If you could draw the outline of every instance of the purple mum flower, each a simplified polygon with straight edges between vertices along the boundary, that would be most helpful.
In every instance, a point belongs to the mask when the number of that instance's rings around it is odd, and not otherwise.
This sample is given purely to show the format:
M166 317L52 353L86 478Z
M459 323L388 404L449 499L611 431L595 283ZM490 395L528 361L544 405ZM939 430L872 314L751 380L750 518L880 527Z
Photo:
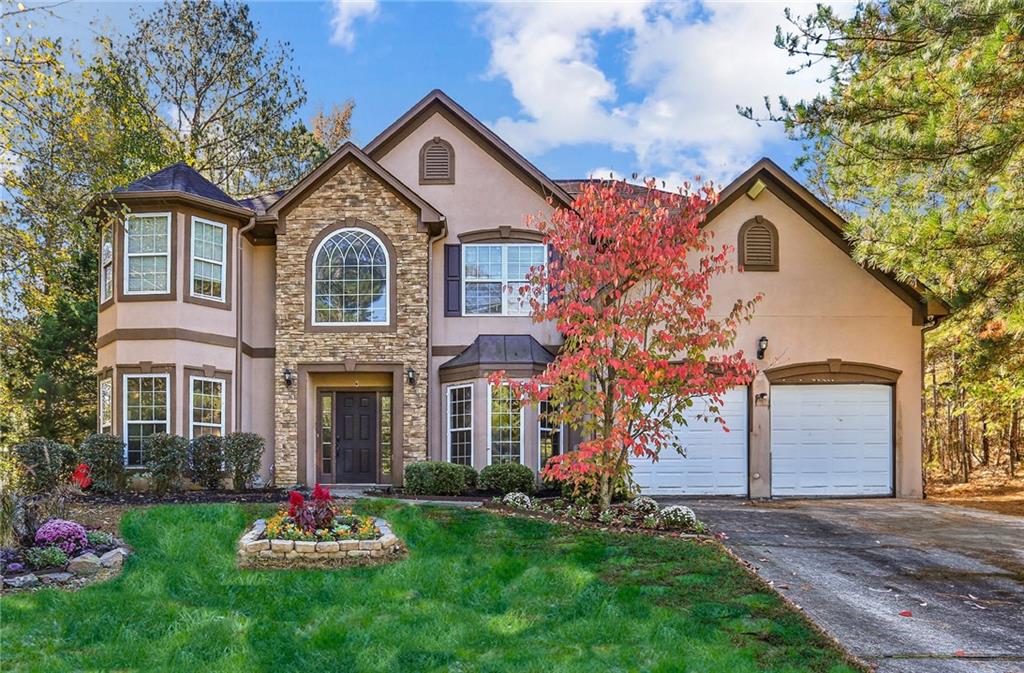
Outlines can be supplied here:
M76 522L59 519L53 519L43 524L37 531L34 539L36 547L57 546L70 557L76 552L87 547L86 529Z

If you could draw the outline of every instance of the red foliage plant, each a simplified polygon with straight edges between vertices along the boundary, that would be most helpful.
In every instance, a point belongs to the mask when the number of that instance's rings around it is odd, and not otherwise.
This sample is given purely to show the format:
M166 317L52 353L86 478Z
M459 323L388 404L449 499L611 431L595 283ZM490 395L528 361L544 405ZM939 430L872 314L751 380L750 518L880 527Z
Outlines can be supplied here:
M289 515L299 527L308 532L314 531L318 529L331 527L337 512L330 491L319 484L315 484L310 501L306 501L303 495L296 491L290 491L289 496Z
M89 476L90 470L89 466L84 463L80 463L70 477L71 481L79 488L83 490L87 489L93 483L93 479Z
M729 258L731 246L715 246L711 233L702 227L706 212L717 202L717 193L709 183L691 191L688 184L675 193L657 190L651 180L643 188L616 181L593 181L584 185L571 208L557 208L549 218L530 218L527 224L543 234L551 256L548 265L531 269L527 285L519 290L522 300L530 303L534 322L553 321L564 338L562 349L545 371L526 381L513 380L500 371L490 377L493 384L509 385L524 403L550 402L549 422L578 428L586 439L574 450L548 460L542 475L598 496L605 509L617 484L632 485L629 454L655 459L666 446L682 450L671 428L692 419L697 402L697 417L720 424L727 431L720 409L725 391L750 382L756 370L740 350L733 350L739 324L750 319L760 296L726 305L713 304L709 285L713 278L734 271Z

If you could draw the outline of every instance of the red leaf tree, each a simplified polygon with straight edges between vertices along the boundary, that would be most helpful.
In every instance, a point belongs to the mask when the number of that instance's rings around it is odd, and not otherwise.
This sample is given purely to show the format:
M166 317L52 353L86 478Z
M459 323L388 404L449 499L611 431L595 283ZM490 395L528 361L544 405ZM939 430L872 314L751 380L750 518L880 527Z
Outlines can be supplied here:
M667 446L683 451L670 429L685 422L698 397L710 400L697 416L726 427L720 411L723 394L732 387L749 383L756 370L734 346L738 325L751 316L759 296L725 305L713 304L708 284L715 277L734 271L728 259L730 246L717 246L701 224L718 195L709 184L691 191L686 185L677 193L656 190L652 180L644 187L609 181L585 183L571 209L556 209L549 219L533 218L529 224L544 234L551 256L548 267L531 269L528 286L519 289L525 301L530 301L534 322L553 321L564 338L563 348L546 370L528 381L511 380L502 371L491 376L492 383L507 384L528 404L548 400L553 410L548 421L579 429L584 439L576 450L551 458L542 472L545 478L566 482L609 507L616 486L633 487L629 455L656 458Z

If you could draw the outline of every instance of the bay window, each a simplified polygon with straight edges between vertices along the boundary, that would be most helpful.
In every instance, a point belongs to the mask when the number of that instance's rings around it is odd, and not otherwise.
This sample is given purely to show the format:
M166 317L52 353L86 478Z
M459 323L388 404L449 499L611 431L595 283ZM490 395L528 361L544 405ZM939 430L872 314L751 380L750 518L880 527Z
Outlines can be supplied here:
M489 427L489 444L488 451L490 464L510 463L522 463L523 443L522 429L523 425L523 417L521 401L508 385L489 385L488 415Z
M550 458L563 453L564 430L563 426L554 422L551 417L555 410L555 405L546 399L539 403L538 425L539 447L539 466L542 470Z
M101 256L100 289L100 300L101 304L112 298L114 289L113 250L111 230L106 227L101 230L101 243L100 248Z
M450 386L447 390L448 424L448 435L447 440L449 461L457 464L472 465L473 453L472 433L473 429L472 417L473 413L472 384Z
M112 434L113 378L107 377L100 380L99 385L99 407L98 411L99 431L102 434Z

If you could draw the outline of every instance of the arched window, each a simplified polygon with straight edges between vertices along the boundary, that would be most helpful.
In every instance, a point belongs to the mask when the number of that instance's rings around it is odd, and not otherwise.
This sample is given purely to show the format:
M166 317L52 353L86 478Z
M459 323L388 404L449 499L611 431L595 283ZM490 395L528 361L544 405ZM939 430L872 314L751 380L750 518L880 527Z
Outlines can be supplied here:
M446 141L439 137L435 137L423 145L420 152L420 184L454 184L454 154L452 146Z
M313 325L368 325L387 324L390 318L389 281L389 261L387 249L379 238L365 229L345 228L332 233L321 242L314 253L313 264L314 279L312 321Z
M756 216L741 227L739 234L738 247L739 261L744 271L779 271L778 232L772 223L760 216Z

